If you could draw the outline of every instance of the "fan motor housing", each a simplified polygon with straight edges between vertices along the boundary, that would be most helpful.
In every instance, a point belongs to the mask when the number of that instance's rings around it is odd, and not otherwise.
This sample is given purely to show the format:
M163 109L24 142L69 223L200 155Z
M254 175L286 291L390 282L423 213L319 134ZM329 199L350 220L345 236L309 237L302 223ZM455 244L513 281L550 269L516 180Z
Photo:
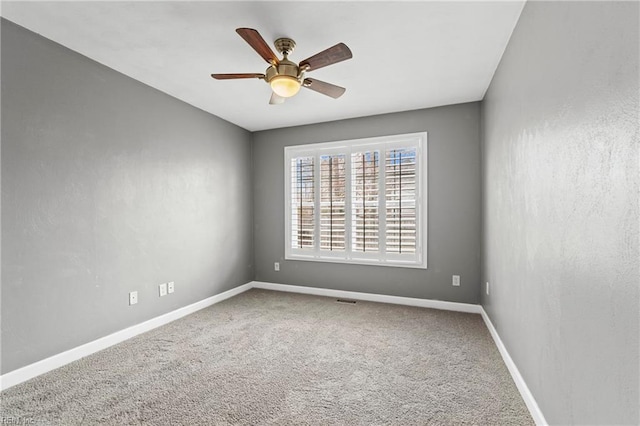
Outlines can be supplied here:
M282 59L277 66L271 65L273 66L268 67L265 73L265 80L268 84L274 77L279 76L286 76L294 78L297 80L301 80L302 76L300 75L298 66L293 62L287 59Z

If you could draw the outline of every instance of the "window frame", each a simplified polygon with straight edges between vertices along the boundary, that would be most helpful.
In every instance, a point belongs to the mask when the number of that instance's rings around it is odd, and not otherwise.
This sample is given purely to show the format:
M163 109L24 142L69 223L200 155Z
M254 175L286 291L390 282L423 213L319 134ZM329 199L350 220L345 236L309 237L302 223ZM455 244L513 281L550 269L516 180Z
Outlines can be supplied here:
M427 231L428 219L427 190L428 178L427 132L414 133L298 145L284 147L285 238L285 259L307 261L427 269ZM379 178L379 223L380 249L377 253L352 252L352 197L353 189L351 185L353 171L351 167L352 153L379 150L380 171L386 166L386 150L396 148L408 148L416 146L416 253L409 255L385 252L382 238L385 234L386 216L384 171ZM320 155L346 154L345 193L345 251L320 251ZM292 247L291 232L292 219L291 200L292 189L291 162L294 157L314 156L314 204L316 213L314 217L314 249L301 249Z

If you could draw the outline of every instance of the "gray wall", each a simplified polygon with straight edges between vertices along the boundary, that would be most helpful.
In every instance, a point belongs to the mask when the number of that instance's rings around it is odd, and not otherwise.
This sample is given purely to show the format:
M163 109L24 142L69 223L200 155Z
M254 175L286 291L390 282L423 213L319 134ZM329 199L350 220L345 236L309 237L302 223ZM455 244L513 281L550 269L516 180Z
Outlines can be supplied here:
M639 4L635 2L527 2L483 104L483 278L490 283L490 293L482 302L550 424L638 424L639 332L638 151L638 33Z
M262 281L363 292L472 303L479 303L480 235L480 172L479 103L469 103L451 106L259 132L254 134L254 235L256 270L256 280ZM412 132L428 131L428 270L284 260L284 146ZM452 274L461 274L462 287L451 287ZM273 266L277 260L281 263L281 272L275 272Z
M252 280L251 133L157 91L11 23L3 19L2 23L2 373L10 371ZM175 281L175 293L159 299L158 283ZM128 291L139 290L139 305L128 307Z

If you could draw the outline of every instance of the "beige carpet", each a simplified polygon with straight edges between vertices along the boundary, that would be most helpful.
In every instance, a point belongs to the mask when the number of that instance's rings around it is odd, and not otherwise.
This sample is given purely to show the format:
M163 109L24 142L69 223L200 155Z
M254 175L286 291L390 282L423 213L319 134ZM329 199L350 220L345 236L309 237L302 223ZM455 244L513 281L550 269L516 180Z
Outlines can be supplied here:
M0 417L53 425L101 424L197 425L240 424L316 425L437 424L527 425L533 422L480 316L476 315L358 301L355 305L338 303L335 299L254 289L233 298L9 389L1 394Z

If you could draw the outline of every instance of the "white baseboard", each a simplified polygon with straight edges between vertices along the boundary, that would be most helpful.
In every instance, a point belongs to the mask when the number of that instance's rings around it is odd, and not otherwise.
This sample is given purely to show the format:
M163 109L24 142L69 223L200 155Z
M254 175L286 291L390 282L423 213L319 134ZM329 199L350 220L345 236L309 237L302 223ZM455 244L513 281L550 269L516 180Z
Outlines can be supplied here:
M404 305L461 312L474 313L481 314L481 306L472 304L425 299L384 295L320 288L270 283L265 282L253 281L252 284L254 288L258 288L270 290L307 294L330 297L345 298L375 302L383 303Z
M536 424L540 426L548 425L541 410L514 362L507 350L491 321L484 308L480 306L480 312L485 323L514 381L528 409Z
M252 283L247 283L227 291L151 319L66 351L10 372L0 376L0 390L4 390L35 377L121 342L171 322L202 309L227 299L252 288Z
M499 336L490 319L481 305L375 294L338 290L253 281L216 295L106 336L0 376L0 391L8 388L77 360L143 333L151 330L254 288L340 298L344 298L385 303L480 314L484 321L520 393L537 425L548 425L533 396Z

